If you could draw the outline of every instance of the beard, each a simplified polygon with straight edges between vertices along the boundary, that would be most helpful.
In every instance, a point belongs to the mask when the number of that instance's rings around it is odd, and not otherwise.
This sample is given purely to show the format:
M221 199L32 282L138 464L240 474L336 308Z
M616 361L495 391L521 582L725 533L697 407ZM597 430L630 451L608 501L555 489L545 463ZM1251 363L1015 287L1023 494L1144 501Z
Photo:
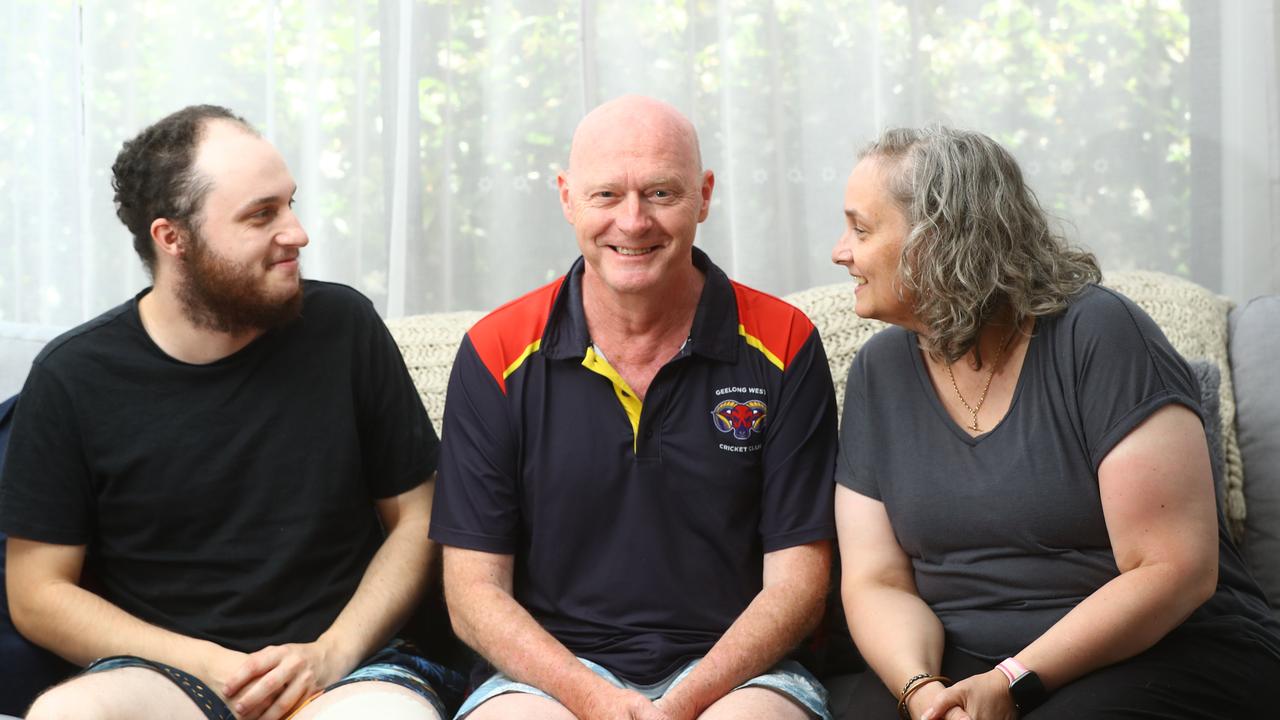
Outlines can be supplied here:
M252 267L235 263L214 252L197 229L190 233L187 251L181 258L183 269L177 292L186 316L195 326L223 333L237 333L245 331L265 331L284 325L300 316L303 298L300 273L296 290L287 297L272 297L265 292L260 274Z

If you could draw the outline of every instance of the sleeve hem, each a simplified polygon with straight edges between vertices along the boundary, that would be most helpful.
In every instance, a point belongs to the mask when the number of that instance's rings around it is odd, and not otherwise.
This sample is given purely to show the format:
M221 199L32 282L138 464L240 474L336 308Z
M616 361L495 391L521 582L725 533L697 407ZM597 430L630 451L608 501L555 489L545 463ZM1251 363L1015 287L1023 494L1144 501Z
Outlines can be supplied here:
M75 546L88 545L90 538L75 531L69 531L61 529L28 525L18 525L6 524L1 531L0 540L4 535L49 544Z
M1107 455L1134 429L1150 417L1158 410L1169 404L1182 404L1193 412L1203 421L1203 413L1198 403L1178 392L1167 389L1145 399L1125 414L1103 435L1098 447L1091 451L1090 458L1095 474Z
M433 524L429 532L429 538L443 545L504 555L514 555L516 551L516 544L509 538L495 536L469 532L452 528L438 526Z
M405 473L394 482L380 488L373 495L374 499L379 500L391 498L404 493L428 481L438 469L438 452L422 463L418 469Z
M837 476L835 483L863 496L883 503L883 499L878 492L878 488L859 481L854 477Z
M768 553L817 541L835 539L835 528L833 523L827 523L822 525L773 535L763 538L763 552Z

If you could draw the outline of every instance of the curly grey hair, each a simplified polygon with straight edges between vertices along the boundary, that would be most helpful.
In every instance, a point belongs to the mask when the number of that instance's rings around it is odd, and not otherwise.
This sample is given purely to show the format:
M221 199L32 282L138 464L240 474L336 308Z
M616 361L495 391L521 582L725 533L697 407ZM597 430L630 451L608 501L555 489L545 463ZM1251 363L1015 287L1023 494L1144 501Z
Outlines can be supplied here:
M858 154L859 160L870 157L882 160L889 192L906 217L910 229L903 243L899 269L902 295L910 298L916 318L928 330L920 334L921 347L937 360L953 363L975 347L981 327L1006 305L1017 322L1061 312L1072 296L1102 277L1094 255L1071 246L1050 228L1050 218L1024 180L1016 160L1003 146L984 134L934 125L923 128L890 128Z

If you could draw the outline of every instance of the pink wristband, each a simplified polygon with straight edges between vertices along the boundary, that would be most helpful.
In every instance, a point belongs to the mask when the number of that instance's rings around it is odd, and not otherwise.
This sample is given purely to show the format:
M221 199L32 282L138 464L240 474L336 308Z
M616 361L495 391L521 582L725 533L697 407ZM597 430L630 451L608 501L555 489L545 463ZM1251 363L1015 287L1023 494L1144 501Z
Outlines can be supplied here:
M996 666L1006 677L1011 684L1018 678L1030 671L1025 666L1013 657L1009 657Z

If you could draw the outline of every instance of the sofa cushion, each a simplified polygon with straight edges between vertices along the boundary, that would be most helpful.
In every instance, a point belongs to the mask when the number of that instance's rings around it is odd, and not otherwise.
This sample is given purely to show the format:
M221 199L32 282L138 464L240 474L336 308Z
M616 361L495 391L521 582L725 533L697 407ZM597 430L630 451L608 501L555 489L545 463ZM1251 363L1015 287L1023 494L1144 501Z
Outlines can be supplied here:
M485 315L481 312L456 312L418 315L388 320L387 325L404 358L406 365L431 420L438 433L442 431L443 409L451 367L462 339L471 326Z
M856 353L867 340L888 325L884 322L860 318L855 311L855 299L852 283L846 282L811 288L788 295L784 299L805 313L817 328L827 354L839 408L837 417L842 417L846 381L849 368Z
M1231 370L1236 383L1236 423L1239 439L1239 455L1248 479L1244 489L1249 515L1243 547L1243 551L1252 572L1274 606L1280 599L1280 375L1276 371L1280 348L1280 296L1273 295L1255 299L1231 314Z
M1200 390L1200 399L1201 408L1205 415L1205 430L1216 494L1219 507L1225 503L1225 466L1222 447L1222 437L1219 410L1220 374L1216 365L1206 360L1192 360L1189 364L1197 380Z
M1162 273L1145 271L1109 273L1103 283L1129 297L1153 318L1179 353L1188 360L1204 359L1214 364L1219 370L1219 415L1225 478L1224 512L1233 536L1238 541L1242 539L1246 505L1244 493L1244 477L1234 419L1236 414L1234 385L1228 354L1228 314L1231 308L1231 302L1190 281Z
M1179 353L1189 360L1202 359L1213 364L1219 371L1218 404L1225 485L1224 510L1233 534L1238 539L1242 538L1245 512L1242 469L1234 422L1235 404L1227 350L1227 318L1230 302L1187 280L1158 272L1131 271L1107 274L1104 284L1129 297L1153 318ZM854 311L855 299L851 283L844 282L809 289L786 296L786 300L804 311L817 327L824 342L837 392L837 400L842 406L846 373L854 355L864 342L886 325L880 322L859 318Z

